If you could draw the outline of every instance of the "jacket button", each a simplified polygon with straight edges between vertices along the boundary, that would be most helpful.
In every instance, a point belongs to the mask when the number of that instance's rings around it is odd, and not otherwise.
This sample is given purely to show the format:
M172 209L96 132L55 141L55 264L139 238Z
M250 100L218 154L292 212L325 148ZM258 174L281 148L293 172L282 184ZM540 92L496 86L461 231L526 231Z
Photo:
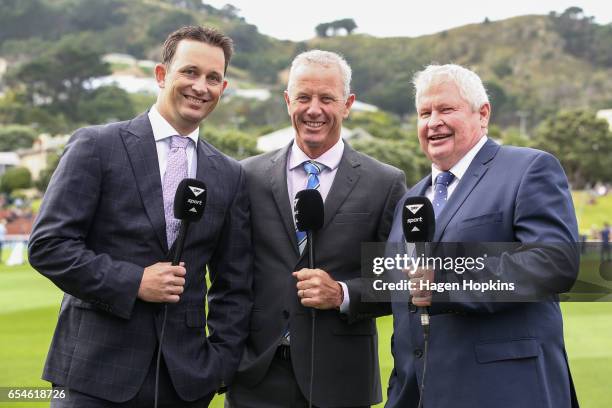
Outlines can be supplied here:
M414 351L414 355L415 357L420 359L421 358L423 354L422 350L419 349L415 349Z
M288 319L290 315L289 311L285 310L284 309L282 313L284 318L287 319Z
M411 313L416 313L418 309L417 306L411 303L410 302L409 309Z

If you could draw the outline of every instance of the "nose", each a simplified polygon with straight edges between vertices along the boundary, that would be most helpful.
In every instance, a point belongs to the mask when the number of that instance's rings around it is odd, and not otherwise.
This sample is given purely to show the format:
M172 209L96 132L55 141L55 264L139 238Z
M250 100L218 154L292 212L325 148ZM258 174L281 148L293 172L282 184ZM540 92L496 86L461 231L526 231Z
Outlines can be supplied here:
M307 115L314 116L318 116L321 112L321 105L319 100L316 97L311 99L308 108L306 112Z
M428 126L431 130L432 129L436 128L444 124L444 123L441 118L441 117L437 112L433 111L430 116L428 122Z
M192 90L197 94L203 94L207 92L207 83L206 78L207 77L203 76L195 80L192 85Z

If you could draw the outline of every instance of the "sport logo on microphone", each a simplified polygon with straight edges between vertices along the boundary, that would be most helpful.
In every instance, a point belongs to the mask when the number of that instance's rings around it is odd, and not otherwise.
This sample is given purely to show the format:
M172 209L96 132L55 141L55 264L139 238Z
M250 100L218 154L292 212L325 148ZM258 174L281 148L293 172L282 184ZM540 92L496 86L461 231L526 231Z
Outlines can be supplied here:
M196 187L194 186L189 186L190 191L191 190L195 197L198 197L201 193L205 191L205 189Z

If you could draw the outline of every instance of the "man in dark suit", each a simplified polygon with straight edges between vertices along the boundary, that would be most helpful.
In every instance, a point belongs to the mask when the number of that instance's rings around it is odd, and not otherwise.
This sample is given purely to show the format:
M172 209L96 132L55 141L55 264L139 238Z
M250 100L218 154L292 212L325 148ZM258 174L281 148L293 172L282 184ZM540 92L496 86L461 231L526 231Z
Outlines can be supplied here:
M218 388L232 379L242 353L252 303L250 225L244 173L239 164L198 138L200 124L214 108L227 84L224 76L232 51L232 40L211 28L185 27L171 34L164 44L163 62L154 68L160 91L156 104L148 112L129 121L80 129L70 140L49 185L30 239L29 252L31 264L65 292L56 329L42 378L69 389L69 399L52 403L53 407L151 407L156 393L156 376L159 380L159 407L206 407ZM181 266L170 266L179 224L172 214L172 203L178 182L185 177L195 177L207 184L207 202L203 218L191 226L185 244ZM161 336L165 304L168 310L163 341ZM161 366L157 375L157 350L161 347ZM207 293L206 266L210 273L211 286ZM206 296L208 300L208 315L204 312Z
M491 108L482 82L476 74L460 66L450 65L430 66L415 76L418 135L422 150L432 163L432 173L412 188L398 204L389 241L396 244L403 241L401 221L402 203L408 196L426 196L432 201L436 215L435 242L469 243L467 249L479 242L551 243L567 250L556 253L557 258L539 257L537 253L523 252L521 262L529 265L521 278L537 287L538 283L548 287L549 295L541 302L497 302L466 298L458 301L436 302L436 295L419 287L413 289L411 303L393 302L394 332L392 344L394 367L389 383L387 408L418 407L423 369L424 337L417 306L428 307L431 317L423 407L463 408L486 407L556 408L577 406L563 341L562 318L555 294L569 290L575 279L577 270L577 224L566 177L557 159L547 153L532 149L499 145L486 137ZM443 282L452 280L456 272L421 269L410 278L412 282ZM495 271L509 271L512 275L520 263L510 255L497 259Z
M311 310L316 308L315 363L312 404L323 407L345 407L368 406L381 400L375 317L390 312L389 305L361 303L360 243L385 240L390 229L393 209L397 201L405 191L404 176L401 171L355 151L339 137L342 121L347 117L355 97L350 91L351 68L338 54L316 50L298 55L292 63L285 99L295 132L295 140L282 149L245 160L253 230L255 302L251 319L251 331L235 383L230 387L226 401L227 407L306 407L310 384ZM324 200L324 225L317 235L315 246L317 269L306 269L307 260L296 233L292 207L295 193L308 187L319 189Z

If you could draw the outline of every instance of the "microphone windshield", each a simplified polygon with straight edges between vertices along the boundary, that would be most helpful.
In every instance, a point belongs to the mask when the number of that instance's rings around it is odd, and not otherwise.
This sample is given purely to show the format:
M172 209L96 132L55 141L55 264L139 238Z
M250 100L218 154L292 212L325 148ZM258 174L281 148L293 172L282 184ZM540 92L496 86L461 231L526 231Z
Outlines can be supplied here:
M176 219L188 221L192 222L197 221L201 218L205 210L207 195L207 189L205 183L196 179L185 178L179 184L175 195L174 204L174 216Z
M300 231L314 231L318 230L323 226L324 218L324 206L322 198L318 190L312 189L307 189L297 192L294 202L294 212L297 229Z
M404 236L407 242L431 242L435 232L435 217L433 207L429 199L423 196L415 196L406 198L403 204L402 221Z

